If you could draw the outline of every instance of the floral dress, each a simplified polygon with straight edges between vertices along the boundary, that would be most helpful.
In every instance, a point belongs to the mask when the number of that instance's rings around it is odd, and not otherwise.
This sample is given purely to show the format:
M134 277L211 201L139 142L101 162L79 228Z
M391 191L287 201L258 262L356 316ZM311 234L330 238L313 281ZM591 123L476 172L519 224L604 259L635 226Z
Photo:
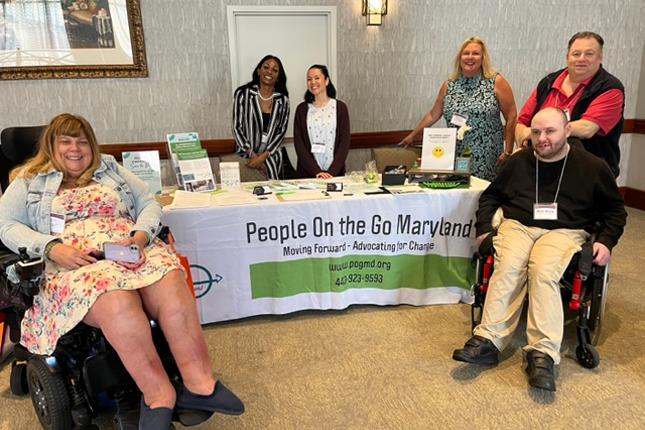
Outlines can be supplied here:
M504 129L501 121L499 103L494 92L495 76L486 80L479 75L472 78L462 76L458 79L448 81L447 91L444 101L443 114L448 127L457 127L451 123L452 118L455 113L468 115L467 124L472 129L466 132L462 141L457 141L456 155L460 156L467 147L472 151L471 170L473 175L486 180L492 181L496 175L496 163L504 148Z
M31 308L26 312L21 329L22 335L21 342L30 352L40 354L51 354L59 338L77 325L84 317L101 294L116 290L132 290L146 287L161 279L166 273L181 268L178 258L158 239L145 249L146 259L143 265L134 270L128 269L112 261L101 260L74 270L67 270L48 260L45 271L45 281ZM53 202L52 213L65 213L65 231L59 235L63 242L84 252L101 249L104 242L118 241L128 237L134 223L118 194L108 187L96 183L86 187L60 191Z

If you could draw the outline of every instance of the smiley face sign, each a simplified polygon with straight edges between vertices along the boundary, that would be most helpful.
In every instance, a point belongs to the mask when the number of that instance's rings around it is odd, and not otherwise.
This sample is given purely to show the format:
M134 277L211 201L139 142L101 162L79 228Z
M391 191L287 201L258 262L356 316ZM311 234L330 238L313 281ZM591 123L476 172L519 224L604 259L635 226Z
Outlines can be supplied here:
M436 146L432 149L432 154L437 158L442 158L445 152L443 147L441 146Z

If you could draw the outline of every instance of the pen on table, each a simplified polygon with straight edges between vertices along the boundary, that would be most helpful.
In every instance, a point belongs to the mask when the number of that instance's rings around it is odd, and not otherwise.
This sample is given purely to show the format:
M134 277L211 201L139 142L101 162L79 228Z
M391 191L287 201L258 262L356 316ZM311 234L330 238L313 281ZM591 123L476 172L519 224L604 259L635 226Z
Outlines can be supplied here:
M275 195L278 196L289 194L293 194L295 192L293 191L286 191L282 192L276 192Z

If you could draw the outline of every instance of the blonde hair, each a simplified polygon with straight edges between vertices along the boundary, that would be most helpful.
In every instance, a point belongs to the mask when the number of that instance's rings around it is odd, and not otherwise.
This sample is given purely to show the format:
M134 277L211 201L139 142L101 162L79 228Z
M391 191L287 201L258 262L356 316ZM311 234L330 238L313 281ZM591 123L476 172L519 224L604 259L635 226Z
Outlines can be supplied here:
M10 182L17 177L26 179L30 179L40 173L45 173L49 171L54 170L62 172L65 178L67 174L65 170L55 158L55 152L54 143L56 138L63 135L73 137L79 137L82 133L89 142L92 153L92 161L90 165L74 183L78 186L85 186L91 182L94 173L101 163L100 152L99 147L93 129L87 120L79 115L67 113L62 113L53 118L40 137L38 144L38 151L35 156L29 159L23 164L12 170L10 174Z
M481 38L474 36L466 39L462 44L455 58L454 63L453 71L448 78L452 80L458 79L462 75L461 64L461 55L468 44L475 43L481 46L482 53L482 76L486 79L492 79L496 74L496 72L492 66L489 54L485 44Z

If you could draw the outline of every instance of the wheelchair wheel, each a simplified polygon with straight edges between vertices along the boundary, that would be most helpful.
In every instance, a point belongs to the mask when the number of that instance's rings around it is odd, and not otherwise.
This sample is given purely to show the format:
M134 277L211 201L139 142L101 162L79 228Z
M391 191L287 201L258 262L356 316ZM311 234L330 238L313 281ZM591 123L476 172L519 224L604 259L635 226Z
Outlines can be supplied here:
M29 393L29 389L27 381L26 363L21 363L13 362L10 375L10 390L12 394L16 395L21 396L25 395Z
M595 348L591 345L586 345L586 347L579 345L576 349L576 357L579 364L586 368L591 369L596 368L600 362L600 358L599 354Z
M68 430L72 428L71 409L69 396L64 379L61 374L51 372L44 361L39 358L33 358L28 361L27 366L27 379L33 405L42 427L46 430Z

